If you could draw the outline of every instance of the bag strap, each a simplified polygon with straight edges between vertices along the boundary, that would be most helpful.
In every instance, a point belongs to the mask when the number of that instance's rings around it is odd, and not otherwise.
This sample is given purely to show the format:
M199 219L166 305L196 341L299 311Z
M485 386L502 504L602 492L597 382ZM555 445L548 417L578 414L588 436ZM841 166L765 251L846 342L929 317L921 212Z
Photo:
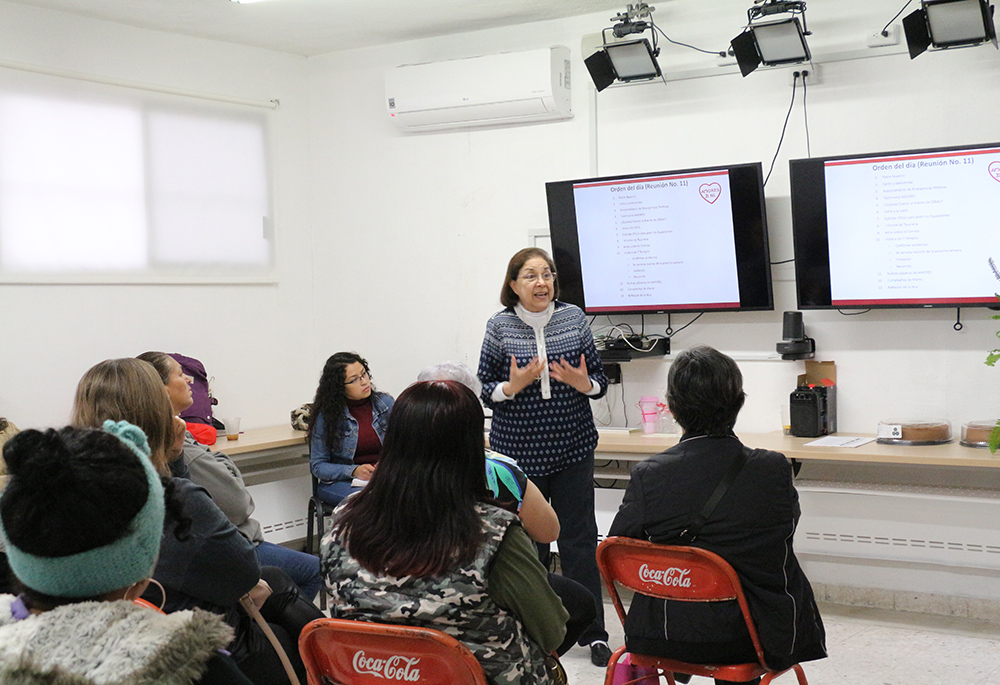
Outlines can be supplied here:
M737 453L725 474L691 525L681 532L680 537L686 544L692 543L697 537L710 516L744 466L751 450L743 445L741 450Z
M277 653L289 679L290 685L300 685L300 682L286 653L267 622L262 616L248 593L240 598L239 602L244 609L258 624Z

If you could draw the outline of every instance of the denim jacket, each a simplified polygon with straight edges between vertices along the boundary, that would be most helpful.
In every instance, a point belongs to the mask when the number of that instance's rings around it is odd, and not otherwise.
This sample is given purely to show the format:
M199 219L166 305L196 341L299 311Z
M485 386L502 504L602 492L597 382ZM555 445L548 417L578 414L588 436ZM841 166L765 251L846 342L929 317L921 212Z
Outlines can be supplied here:
M359 429L357 421L350 413L349 409L345 405L343 417L340 422L341 438L339 449L333 454L329 451L323 440L325 417L321 415L316 418L310 445L310 471L321 482L351 481L355 465L353 461L357 446ZM375 391L371 396L373 408L373 427L380 440L384 440L389 415L395 399L389 394Z

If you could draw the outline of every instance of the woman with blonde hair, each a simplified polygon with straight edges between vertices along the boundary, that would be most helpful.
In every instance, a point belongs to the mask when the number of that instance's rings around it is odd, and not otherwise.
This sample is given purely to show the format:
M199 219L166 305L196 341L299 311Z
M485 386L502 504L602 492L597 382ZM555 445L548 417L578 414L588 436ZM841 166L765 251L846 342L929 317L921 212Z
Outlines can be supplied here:
M179 455L179 424L174 421L169 400L162 391L157 373L150 364L134 359L125 358L107 360L92 367L81 379L77 387L71 419L73 425L96 428L101 426L105 420L126 420L140 427L147 436L154 466L161 475L169 476L169 462ZM150 392L154 388L159 392Z
M297 650L298 632L311 620L322 616L318 609L300 597L294 584L282 570L265 566L264 580L253 543L244 537L212 500L206 490L188 480L176 477L169 480L190 521L190 530L179 541L172 528L164 531L160 553L153 576L163 586L165 597L156 589L146 591L143 597L170 612L198 607L221 615L236 630L236 638L228 648L242 671L257 685L288 682L279 658L258 627L242 613L237 602L248 593L264 602L260 609L302 678L305 674ZM141 428L148 435L152 462L161 477L170 475L169 461L180 457L184 423L172 415L171 406L158 373L146 362L131 358L105 360L88 370L78 385L72 416L74 426L99 428L105 420L127 421Z

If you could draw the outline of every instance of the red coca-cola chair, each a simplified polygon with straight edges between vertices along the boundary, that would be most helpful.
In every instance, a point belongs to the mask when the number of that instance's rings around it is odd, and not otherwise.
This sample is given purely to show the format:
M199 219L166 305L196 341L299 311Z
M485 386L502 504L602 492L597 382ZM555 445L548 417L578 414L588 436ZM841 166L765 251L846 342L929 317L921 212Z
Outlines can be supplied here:
M309 685L386 685L412 683L423 685L487 685L481 666L468 648L459 641L437 630L410 626L390 625L351 620L323 618L312 621L300 633L299 650L307 671Z
M629 658L637 676L650 669L657 669L670 685L676 685L672 673L682 673L739 682L761 677L761 685L766 685L779 676L791 670L795 672L799 685L808 685L802 666L797 664L781 672L770 669L765 663L759 640L738 576L726 561L714 553L694 547L661 545L631 538L609 537L600 544L597 551L598 567L623 626L627 616L618 591L618 585L649 596L677 601L712 602L737 600L757 654L757 662L729 665L694 664L667 658L629 653ZM627 651L623 646L614 651L606 673L605 685L615 684L620 660ZM634 680L628 679L623 682L646 682L647 674Z

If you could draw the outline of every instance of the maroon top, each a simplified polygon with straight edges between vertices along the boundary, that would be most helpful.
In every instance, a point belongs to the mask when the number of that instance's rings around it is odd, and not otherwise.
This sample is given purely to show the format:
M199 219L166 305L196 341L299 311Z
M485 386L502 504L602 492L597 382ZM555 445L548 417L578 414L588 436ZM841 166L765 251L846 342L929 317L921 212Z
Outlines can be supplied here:
M370 396L360 400L347 400L348 411L358 423L358 441L353 460L355 464L374 464L378 462L382 445L380 440L373 426L373 406Z

